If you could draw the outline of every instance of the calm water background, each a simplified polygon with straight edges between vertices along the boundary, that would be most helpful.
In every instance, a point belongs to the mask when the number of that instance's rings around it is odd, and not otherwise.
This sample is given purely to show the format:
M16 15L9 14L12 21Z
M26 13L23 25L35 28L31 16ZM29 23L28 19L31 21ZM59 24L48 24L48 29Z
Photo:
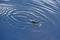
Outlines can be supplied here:
M58 0L0 0L0 40L60 40L60 1ZM38 23L32 23L32 21L36 21Z

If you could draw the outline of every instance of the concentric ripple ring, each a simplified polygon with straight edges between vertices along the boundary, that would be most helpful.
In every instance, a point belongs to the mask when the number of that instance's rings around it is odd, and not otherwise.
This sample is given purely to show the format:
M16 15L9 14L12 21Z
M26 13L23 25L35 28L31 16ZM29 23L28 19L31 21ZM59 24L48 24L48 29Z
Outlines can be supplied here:
M38 2L39 1L33 0L32 2L27 2L28 3L22 4L22 5L18 5L19 7L17 7L16 5L12 5L12 4L0 4L0 9L1 11L0 11L0 16L2 16L4 18L4 20L6 20L6 22L12 26L13 25L14 27L17 27L24 30L32 31L32 32L40 32L43 31L43 32L46 31L46 32L50 30L50 31L54 31L57 30L59 24L57 23L60 22L59 20L60 20L60 19L58 19L60 17L59 15L60 15L59 13L60 13L58 9L59 7L58 5L56 6L57 3L55 4L54 0L53 2L50 1L50 2L48 1L46 2L46 1L40 1ZM29 5L27 6L27 5ZM20 7L22 7L20 8ZM49 2L49 3L48 2ZM51 29L51 30L50 29Z

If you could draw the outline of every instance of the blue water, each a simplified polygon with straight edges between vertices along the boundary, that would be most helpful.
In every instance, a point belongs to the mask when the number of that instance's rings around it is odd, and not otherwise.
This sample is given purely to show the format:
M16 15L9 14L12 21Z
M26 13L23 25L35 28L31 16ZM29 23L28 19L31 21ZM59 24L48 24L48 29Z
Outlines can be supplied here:
M0 0L0 40L60 40L60 1L58 0Z

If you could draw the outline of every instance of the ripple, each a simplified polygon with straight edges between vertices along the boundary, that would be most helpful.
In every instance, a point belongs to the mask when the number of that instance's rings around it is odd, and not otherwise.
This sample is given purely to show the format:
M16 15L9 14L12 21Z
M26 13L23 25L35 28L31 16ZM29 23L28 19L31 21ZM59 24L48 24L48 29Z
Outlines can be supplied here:
M9 25L11 25L13 27L19 28L19 29L26 30L26 31L31 31L31 32L40 32L43 31L43 32L47 32L47 31L54 31L57 30L58 27L59 17L58 15L60 13L57 6L55 5L55 2L51 2L51 1L45 2L45 1L40 1L39 3L38 1L34 0L32 2L28 2L24 4L24 8L23 8L23 5L19 5L19 7L22 6L22 9L21 8L17 8L17 6L15 7L15 5L13 5L12 4L10 5L10 4L0 4L0 9L1 11L0 11L0 15L5 18L4 20L6 20L7 23L9 23ZM27 6L27 5L29 5ZM25 7L26 6L26 7ZM28 7L28 8L27 8ZM57 14L58 13L58 14Z

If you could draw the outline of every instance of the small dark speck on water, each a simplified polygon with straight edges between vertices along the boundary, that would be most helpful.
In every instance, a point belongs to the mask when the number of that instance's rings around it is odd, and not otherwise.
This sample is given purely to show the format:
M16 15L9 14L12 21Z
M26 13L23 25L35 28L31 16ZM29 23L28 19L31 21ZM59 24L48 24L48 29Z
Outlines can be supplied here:
M30 20L31 23L36 24L39 22L35 20Z

